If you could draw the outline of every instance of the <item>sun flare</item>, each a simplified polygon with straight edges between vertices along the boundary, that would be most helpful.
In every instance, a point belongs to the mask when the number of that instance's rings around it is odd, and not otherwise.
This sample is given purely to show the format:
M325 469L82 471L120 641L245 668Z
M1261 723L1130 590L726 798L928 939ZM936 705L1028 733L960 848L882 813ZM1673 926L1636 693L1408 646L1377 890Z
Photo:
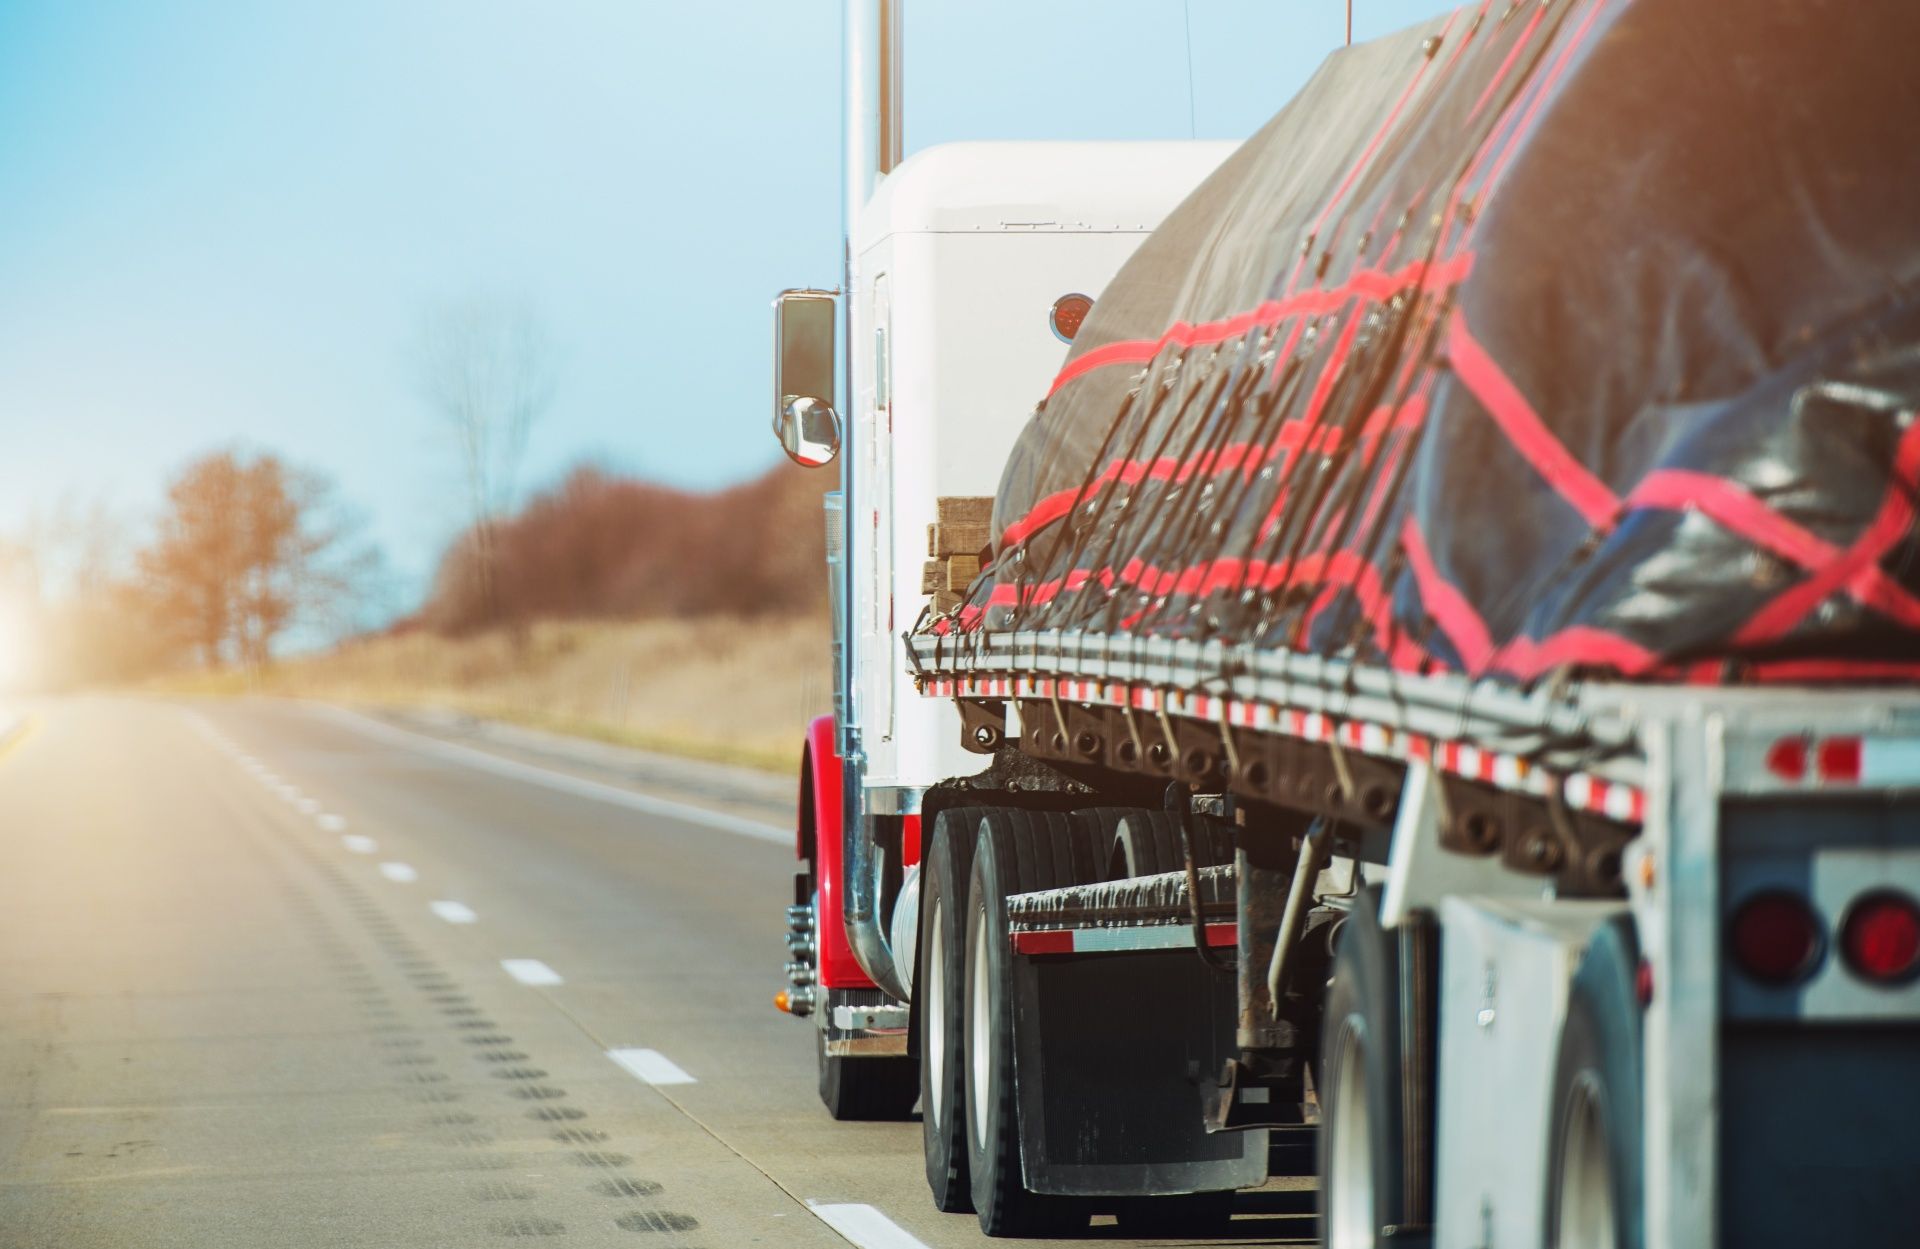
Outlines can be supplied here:
M34 615L18 596L0 594L0 694L16 691L26 683L34 668L37 637Z

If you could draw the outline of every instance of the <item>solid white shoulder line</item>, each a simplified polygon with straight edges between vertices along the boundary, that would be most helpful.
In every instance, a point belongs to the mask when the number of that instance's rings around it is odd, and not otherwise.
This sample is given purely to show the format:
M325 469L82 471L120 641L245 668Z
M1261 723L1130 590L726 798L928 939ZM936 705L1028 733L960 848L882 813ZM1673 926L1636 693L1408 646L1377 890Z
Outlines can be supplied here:
M429 903L430 911L444 921L455 924L471 924L477 921L477 914L465 904L454 900L436 900Z
M806 1203L810 1210L831 1228L860 1249L927 1249L924 1243L901 1228L872 1205L848 1203L826 1203L810 1200Z
M656 1050L642 1048L617 1048L608 1051L608 1057L635 1077L651 1085L675 1085L696 1083L696 1079Z
M515 958L501 960L501 966L512 978L523 984L537 986L558 985L564 983L563 978L545 963L536 959Z
M642 812L706 826L780 844L791 844L794 836L792 830L690 804L654 796L517 761L458 743L449 742L397 727L344 708L321 705L317 708L367 734L403 744L413 749L501 775L578 796L595 799Z

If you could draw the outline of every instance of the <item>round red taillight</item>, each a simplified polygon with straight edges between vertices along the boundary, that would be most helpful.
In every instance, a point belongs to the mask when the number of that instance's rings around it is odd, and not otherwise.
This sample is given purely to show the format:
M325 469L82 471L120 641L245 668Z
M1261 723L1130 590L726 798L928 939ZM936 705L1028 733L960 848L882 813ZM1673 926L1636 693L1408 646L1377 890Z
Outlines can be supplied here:
M1729 930L1729 949L1735 965L1751 978L1768 984L1783 985L1804 979L1817 966L1822 953L1823 937L1819 918L1802 898L1784 891L1767 891L1748 898L1735 910Z
M1072 342L1093 306L1093 300L1087 295L1076 293L1060 296L1052 305L1049 316L1050 327L1055 335L1063 341Z
M1861 977L1880 983L1899 983L1912 977L1920 968L1920 905L1904 894L1890 890L1879 890L1862 895L1851 904L1841 927L1840 946L1847 965Z

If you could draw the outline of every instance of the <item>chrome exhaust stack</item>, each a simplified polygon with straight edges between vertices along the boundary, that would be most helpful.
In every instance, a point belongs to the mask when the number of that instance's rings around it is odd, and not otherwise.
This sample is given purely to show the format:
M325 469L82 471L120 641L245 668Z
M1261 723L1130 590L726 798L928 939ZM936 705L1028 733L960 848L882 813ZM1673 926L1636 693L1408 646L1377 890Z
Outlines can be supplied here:
M903 0L848 0L844 16L844 180L843 197L845 332L841 336L846 396L856 396L849 347L855 340L852 321L860 289L854 249L863 213L880 180L900 163L904 153L902 113ZM873 811L864 784L864 759L856 717L847 711L858 708L852 685L851 647L843 647L837 677L847 695L840 706L839 744L843 765L843 919L850 944L859 962L878 987L894 998L905 999L906 991L883 926L877 899L883 866L869 830ZM871 486L857 479L858 454L839 456L844 518L864 514L863 491ZM836 576L851 577L850 558L834 571ZM848 627L842 615L836 613L836 629ZM842 601L850 606L854 597L846 592Z
M843 232L848 245L857 237L860 216L882 176L892 171L903 158L902 93L903 6L900 0L848 0L845 15L843 80L845 92L843 105L844 149Z

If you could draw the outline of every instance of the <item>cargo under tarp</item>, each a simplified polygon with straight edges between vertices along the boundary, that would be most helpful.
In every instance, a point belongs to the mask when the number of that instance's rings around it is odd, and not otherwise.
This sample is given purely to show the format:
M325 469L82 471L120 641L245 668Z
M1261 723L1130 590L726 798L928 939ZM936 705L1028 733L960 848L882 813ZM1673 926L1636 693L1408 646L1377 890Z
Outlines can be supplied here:
M1684 680L1902 680L1920 677L1920 543L1913 518L1920 467L1920 72L1920 7L1781 0L1504 0L1333 55L1303 91L1166 221L1104 292L1009 462L996 499L994 561L955 614L922 625L946 633L1058 629L1227 641L1524 682L1563 672Z

